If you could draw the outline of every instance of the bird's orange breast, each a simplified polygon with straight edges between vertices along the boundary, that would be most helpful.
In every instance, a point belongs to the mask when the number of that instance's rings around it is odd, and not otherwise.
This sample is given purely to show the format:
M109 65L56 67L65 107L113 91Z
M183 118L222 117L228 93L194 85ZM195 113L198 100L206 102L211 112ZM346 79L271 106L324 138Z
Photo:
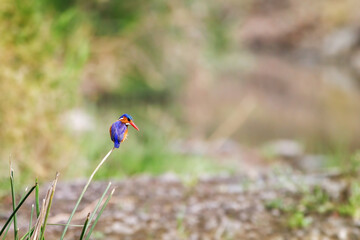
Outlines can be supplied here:
M125 129L127 130L125 130L123 139L120 141L123 142L126 140L128 132L128 128Z

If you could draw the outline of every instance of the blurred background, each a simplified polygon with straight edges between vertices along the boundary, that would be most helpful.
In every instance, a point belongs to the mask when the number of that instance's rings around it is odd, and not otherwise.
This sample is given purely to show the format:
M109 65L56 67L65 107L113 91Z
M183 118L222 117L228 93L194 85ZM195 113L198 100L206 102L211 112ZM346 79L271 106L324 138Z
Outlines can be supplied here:
M97 178L119 178L141 173L158 174L169 172L194 176L211 173L259 170L277 163L280 158L286 163L303 170L315 170L332 167L352 166L350 160L360 145L360 18L358 12L360 2L356 0L321 0L317 1L275 0L229 0L225 1L205 0L145 0L120 1L98 0L46 0L23 1L3 0L0 6L0 126L1 184L6 188L9 157L25 182L36 177L48 180L58 171L68 178L84 177L112 147L107 128L124 113L131 114L141 131L129 130L129 139L112 155L110 160L98 174Z

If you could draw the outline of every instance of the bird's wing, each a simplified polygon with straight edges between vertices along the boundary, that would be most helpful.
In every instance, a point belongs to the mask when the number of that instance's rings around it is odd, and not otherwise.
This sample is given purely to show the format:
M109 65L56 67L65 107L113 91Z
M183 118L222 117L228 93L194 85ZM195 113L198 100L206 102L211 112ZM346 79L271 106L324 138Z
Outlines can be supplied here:
M122 142L125 136L125 131L126 133L127 128L124 124L123 126L121 126L118 128L116 128L116 132L117 140L120 142L118 143Z
M110 127L109 132L110 132L111 140L114 141L115 139L115 128L113 123Z
M127 128L125 124L119 124L116 122L117 123L112 124L109 130L111 138L111 139L113 142L118 141L119 143L122 142L122 141L126 135L126 132Z

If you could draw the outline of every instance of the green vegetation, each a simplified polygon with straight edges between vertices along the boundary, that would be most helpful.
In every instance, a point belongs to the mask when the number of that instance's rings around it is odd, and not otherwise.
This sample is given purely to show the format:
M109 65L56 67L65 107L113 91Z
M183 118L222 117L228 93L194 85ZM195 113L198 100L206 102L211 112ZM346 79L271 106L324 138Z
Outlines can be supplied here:
M12 199L13 211L3 226L0 231L0 238L5 239L10 228L10 224L13 223L14 240L24 240L26 239L45 240L46 225L55 225L53 224L48 224L47 220L51 209L52 203L59 175L57 172L55 179L49 188L45 197L42 202L41 207L40 206L38 190L38 184L36 183L22 198L17 204L14 186L14 172L10 165L10 187L12 195ZM108 194L105 201L103 201L111 185L110 182L96 205L92 213L89 213L82 227L80 239L89 239L94 228L113 194L115 189L112 190L110 194ZM36 190L35 193L36 217L36 221L33 226L34 203L32 206L28 229L22 237L19 236L19 229L17 223L17 219L16 215L18 211L34 190ZM93 177L101 166L112 152L111 150L103 159L98 166L93 172L79 197L79 198L68 221L65 226L61 239L63 239L68 228L74 226L79 226L77 225L71 225L71 220L77 208ZM92 219L97 215L94 221ZM98 211L100 207L102 208Z
M38 180L29 191L18 195L20 187L30 183L35 176L41 183L50 179L53 172L62 172L64 178L78 178L92 174L74 209L74 213L92 179L120 178L140 174L159 175L169 171L180 174L190 192L197 183L199 175L231 170L226 161L216 161L205 154L197 154L178 143L180 139L198 139L206 144L224 140L225 144L214 156L224 150L226 156L233 158L243 155L251 161L258 153L248 154L246 145L256 145L279 138L298 139L310 152L326 156L328 168L335 168L348 187L344 198L335 201L320 187L304 190L295 203L276 198L265 205L270 209L278 209L286 215L286 227L302 229L311 223L310 215L338 214L360 220L360 187L358 175L360 168L360 152L352 153L360 144L359 131L360 95L349 75L357 75L358 44L349 47L340 59L349 59L350 74L334 57L325 56L322 41L316 40L331 37L333 30L357 26L355 0L345 4L332 1L310 5L300 2L266 4L255 1L176 0L172 1L160 0L102 1L92 0L4 0L0 5L0 165L0 176L8 176L5 164L10 160L19 176L15 182L11 171L10 178L13 214L2 231L5 237L11 225L14 229L14 238L19 240L17 210L34 190L35 200L25 239L36 234L41 240L45 233L56 184L56 179L44 204L40 200ZM108 161L95 176L92 171L102 156L112 148L107 127L123 113L130 113L140 128L140 133L129 129L129 139L113 152ZM92 214L84 221L82 239L88 239L100 217ZM111 197L108 185L94 211L101 213ZM265 148L259 158L267 158L269 165L277 160L275 152ZM0 198L9 192L9 180L4 177L0 179ZM69 120L68 115L74 110L82 110L86 119ZM177 229L184 238L188 235L180 214ZM289 19L280 25L276 19ZM70 225L72 214L62 235ZM33 214L42 221L32 220ZM227 140L234 140L235 144L227 144ZM245 189L249 185L241 183Z
M265 202L265 206L266 208L271 210L272 209L278 209L282 211L285 211L286 210L282 199L278 198Z
M294 229L299 228L304 228L310 225L312 221L311 218L307 217L305 217L303 212L297 211L290 215L289 220L288 218L288 223L289 227Z
M319 187L315 187L312 191L306 191L301 194L298 201L289 203L284 203L283 199L274 199L265 203L266 209L277 209L286 215L285 224L292 229L304 228L311 224L312 220L308 215L312 214L310 213L324 214L328 213L334 210L333 204L328 198L327 194Z
M308 216L327 216L333 214L339 214L343 216L351 217L356 220L360 218L360 184L356 180L350 181L349 189L345 189L348 195L338 198L340 199L331 199L327 193L319 186L315 186L313 189L304 191L298 196L298 200L290 202L284 202L284 200L279 198L273 199L265 203L266 208L270 210L273 209L278 209L286 216L285 223L288 226L293 229L300 228L306 228L314 220Z
M67 222L61 237L61 240L64 238L68 228L70 225L72 219L82 199L94 176L102 165L103 165L114 149L111 149L107 154L97 166L90 176L80 195L72 212ZM89 220L90 214L89 214L86 221L85 220L82 237L85 232L88 226L87 225ZM108 187L105 191L106 192L108 191ZM105 194L104 192L103 196Z
M11 154L15 169L21 172L21 177L16 184L21 185L31 180L34 172L40 181L49 179L48 172L61 171L68 177L85 175L85 171L75 173L68 169L71 161L72 169L87 169L86 164L95 161L111 146L106 129L123 112L131 113L141 128L141 133L131 133L131 139L113 157L112 165L98 177L117 177L145 172L157 174L167 171L183 173L192 170L191 164L196 164L195 172L218 168L210 161L201 157L178 154L171 149L171 142L183 137L189 137L189 131L199 132L200 138L206 138L218 124L214 116L226 116L230 112L236 111L238 99L226 100L225 91L221 95L213 94L223 79L230 88L247 86L247 81L240 80L254 65L253 56L240 44L239 27L251 5L249 1L231 1L220 3L216 1L166 1L162 0L106 1L88 1L36 0L31 2L5 0L0 9L0 50L2 54L0 77L0 138L2 145L0 152L1 163L5 163ZM95 127L85 132L77 132L70 127L65 117L70 109L81 109L95 119ZM208 102L219 110L209 110L199 115L199 107L192 109L192 105L208 99L201 100L208 92L215 99L224 97L227 104L217 101ZM243 135L251 142L250 138L261 139L261 133L250 124L241 133L236 129L228 136L243 140ZM263 108L263 113L254 112L254 116L266 119L266 124L272 124ZM0 196L6 187L6 179L0 179ZM329 119L338 108L329 108ZM322 135L321 129L315 129L312 134ZM341 110L346 102L336 102ZM0 168L0 174L5 175L4 168ZM255 118L251 123L262 122ZM248 128L252 134L245 134ZM332 106L330 101L324 103Z
M121 178L126 176L147 173L158 175L167 172L172 172L187 176L197 176L204 173L215 173L221 171L229 171L229 166L222 166L211 159L207 157L188 154L182 154L175 151L173 144L168 138L172 139L171 136L178 135L181 130L170 114L163 111L158 108L147 106L142 106L132 115L136 124L140 127L139 133L133 129L129 128L129 133L128 140L120 145L120 148L114 151L109 160L96 177L98 179L109 178ZM84 140L81 145L87 159L90 159L92 164L104 154L104 149L109 149L113 146L109 136L108 128L112 122L108 122L112 115L118 117L118 115L113 108L108 108L109 112L99 112L93 115L98 116L96 119L96 128L85 136ZM121 110L126 108L120 106ZM87 169L92 169L92 165Z
M177 215L177 235L181 237L183 239L187 239L189 238L189 234L187 233L186 228L184 221L184 213L180 212Z
M350 192L347 201L339 206L338 210L341 215L354 217L352 218L356 219L360 219L360 184L356 181L352 182L351 181L349 192Z
M0 40L0 50L2 54L0 61L2 68L0 72L0 87L1 91L0 98L0 137L2 144L0 156L4 165L7 161L10 153L13 157L14 167L19 167L26 172L30 170L41 178L47 176L47 168L56 169L62 168L73 158L77 155L74 141L62 128L60 113L72 107L79 101L78 90L80 73L89 55L88 33L85 27L80 28L76 10L72 9L58 14L53 14L46 8L45 1L37 0L30 2L5 0L0 7L0 32L2 36ZM25 172L18 184L23 184L27 177ZM0 174L4 176L6 167L1 167ZM50 162L49 159L57 159Z
M111 164L99 177L116 177L146 172L157 174L167 171L194 174L210 169L214 170L218 167L202 157L184 156L169 149L171 140L185 135L186 130L185 123L181 122L183 113L179 103L180 97L179 92L184 86L183 78L188 74L186 62L190 56L184 55L184 59L178 57L176 65L166 60L173 58L178 50L171 47L162 48L162 44L175 44L179 39L191 45L193 40L188 38L187 27L193 25L180 19L175 22L169 21L174 11L187 11L192 5L185 2L147 1L115 2L51 1L37 0L30 2L6 0L0 7L0 34L5 37L0 39L0 49L2 56L0 63L4 68L0 72L0 96L0 138L3 146L0 152L1 163L5 163L11 154L14 168L21 173L17 187L29 182L34 173L40 180L49 179L51 170L64 172L65 176L77 176L86 174L78 171L74 173L68 168L71 161L72 169L80 169L88 162L95 162L111 145L107 131L110 124L123 112L131 113L141 127L141 135L127 142L115 156ZM86 133L77 134L65 127L64 120L65 112L74 108L80 108L96 115L96 128ZM229 48L225 34L216 39L222 25L226 25L214 8L209 16L207 30L212 37L209 41L209 46L213 44L220 51L224 47ZM6 192L6 179L0 179L0 196ZM201 55L206 52L207 46L195 50ZM4 168L0 168L0 174L5 175ZM131 132L131 138L137 134Z

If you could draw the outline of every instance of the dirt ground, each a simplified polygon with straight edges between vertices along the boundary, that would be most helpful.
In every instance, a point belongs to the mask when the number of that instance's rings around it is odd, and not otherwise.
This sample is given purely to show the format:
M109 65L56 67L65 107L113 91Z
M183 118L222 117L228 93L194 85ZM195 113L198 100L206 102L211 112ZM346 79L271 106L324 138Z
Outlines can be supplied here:
M102 216L91 239L127 239L135 240L162 239L166 240L189 239L194 240L199 239L269 239L273 240L292 239L360 239L360 229L356 221L349 217L343 217L333 212L319 214L315 211L306 213L300 224L305 223L302 227L291 227L288 212L282 210L280 204L276 207L278 200L285 205L299 205L299 200L305 191L310 191L314 188L321 188L334 201L339 199L344 188L343 182L324 175L304 175L288 170L282 170L254 178L246 177L242 175L227 175L187 180L181 179L172 174L166 174L159 177L140 176L121 181L113 182L112 186L116 188L114 195ZM64 223L75 204L76 200L86 181L60 182L57 188L50 218L48 223ZM85 196L79 210L74 217L73 224L82 224L88 212L93 210L98 199L108 184L107 182L94 182ZM48 225L46 239L58 239L64 227ZM68 232L66 239L78 239L82 228L72 227ZM29 213L23 210L19 215L20 228L25 230ZM1 209L1 223L10 212L10 209ZM25 207L29 209L32 202Z

